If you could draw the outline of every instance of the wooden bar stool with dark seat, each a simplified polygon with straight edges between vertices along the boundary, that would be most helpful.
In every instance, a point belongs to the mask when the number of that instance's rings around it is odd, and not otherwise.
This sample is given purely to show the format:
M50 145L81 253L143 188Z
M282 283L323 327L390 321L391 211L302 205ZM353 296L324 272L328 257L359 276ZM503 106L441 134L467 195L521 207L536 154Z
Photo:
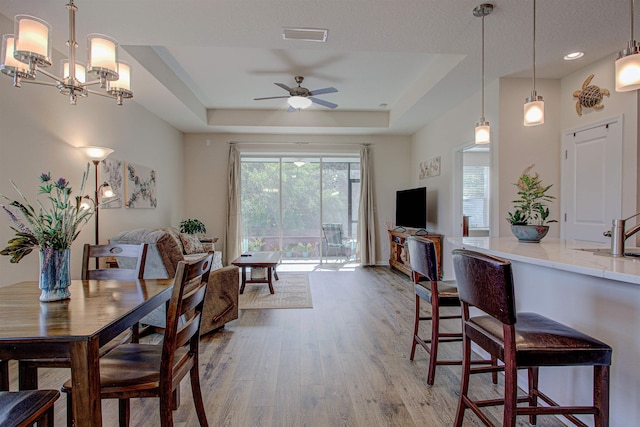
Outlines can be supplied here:
M430 356L427 380L427 385L434 385L436 365L461 365L463 360L437 360L439 342L462 342L462 332L450 333L440 332L440 320L453 319L461 319L461 314L440 315L440 307L460 307L460 302L455 281L438 281L439 276L435 245L433 241L423 237L415 236L409 236L407 242L415 293L415 317L413 339L410 360L414 360L416 345L420 344ZM419 325L420 321L431 321L431 339L424 339L419 336ZM420 305L422 299L431 305L432 316L421 316ZM497 360L474 360L473 364L488 364L495 365ZM426 278L429 282L428 287L420 283L420 278ZM493 371L493 382L497 384L497 374Z
M0 392L0 427L32 427L34 423L38 423L38 427L54 427L54 403L60 397L60 392L56 390L35 390L33 391L7 392L9 391Z
M571 414L593 414L596 427L609 426L609 372L612 354L611 347L576 330L535 313L516 313L513 277L510 262L493 256L457 248L453 253L453 260L463 312L463 371L458 408L454 426L462 426L465 409L469 408L487 425L493 425L479 407L504 404L503 426L516 426L516 415L529 415L529 422L535 425L537 415L563 415L570 421L579 426L587 426ZM593 404L589 406L560 406L538 389L538 370L540 366L593 366ZM470 399L468 393L470 374L475 373L469 362L472 341L486 351L504 362L505 384L503 399L476 401ZM528 369L528 395L518 398L517 369ZM475 307L485 313L470 318L470 306ZM543 401L550 406L538 406L538 399ZM526 402L528 406L516 406L520 402Z

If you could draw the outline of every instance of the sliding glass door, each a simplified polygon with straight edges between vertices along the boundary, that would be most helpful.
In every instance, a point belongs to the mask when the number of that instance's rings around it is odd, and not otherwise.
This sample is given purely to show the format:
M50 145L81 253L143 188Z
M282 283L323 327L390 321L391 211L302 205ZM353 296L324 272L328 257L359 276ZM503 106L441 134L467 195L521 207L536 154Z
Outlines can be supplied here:
M282 251L283 262L302 262L307 263L330 262L346 262L355 260L355 244L360 186L359 157L308 156L304 157L243 155L241 165L241 194L243 229L243 250L256 251Z

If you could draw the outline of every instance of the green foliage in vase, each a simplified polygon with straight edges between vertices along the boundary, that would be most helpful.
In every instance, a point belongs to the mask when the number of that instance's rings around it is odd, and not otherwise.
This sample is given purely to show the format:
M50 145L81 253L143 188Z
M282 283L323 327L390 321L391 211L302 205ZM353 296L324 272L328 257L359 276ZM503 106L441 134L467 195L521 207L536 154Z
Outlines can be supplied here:
M206 233L206 229L203 223L196 219L187 219L180 222L180 232L182 233L191 234Z
M549 223L558 222L555 220L548 220L549 214L549 209L546 203L551 201L556 198L546 193L553 185L543 186L542 181L539 177L538 173L532 173L531 171L535 165L531 165L525 169L519 178L517 183L513 184L518 188L518 199L511 201L514 205L514 210L508 213L507 221L513 225L544 225Z
M11 181L13 187L20 197L20 200L13 200L0 193L0 197L8 201L8 205L0 204L1 208L8 216L13 226L9 227L15 232L15 237L9 240L7 247L0 251L1 255L11 256L10 263L17 263L36 248L44 249L49 248L60 250L70 248L72 243L78 236L82 228L89 220L97 207L94 201L87 196L72 196L72 189L69 182L64 178L53 181L50 173L42 173L39 178L40 182L35 208L15 183ZM88 175L89 163L81 179L80 194L84 194L84 186ZM82 202L83 197L90 200L94 207Z

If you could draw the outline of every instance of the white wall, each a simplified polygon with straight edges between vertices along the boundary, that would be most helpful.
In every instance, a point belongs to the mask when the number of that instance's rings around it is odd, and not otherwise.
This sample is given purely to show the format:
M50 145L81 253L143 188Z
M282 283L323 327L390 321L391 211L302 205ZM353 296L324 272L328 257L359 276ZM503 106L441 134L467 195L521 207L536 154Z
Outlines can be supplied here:
M115 101L94 95L78 101L78 105L70 106L66 97L59 94L55 88L24 84L22 88L13 88L11 78L0 75L0 169L0 192L12 198L18 197L8 181L15 181L33 204L39 183L38 176L43 172L51 172L54 178L63 177L71 181L75 195L79 190L80 180L88 159L75 147L85 145L107 146L115 150L111 157L153 168L157 171L158 208L154 209L104 209L100 211L100 234L102 243L119 231L138 227L177 225L182 216L183 164L183 146L181 133L132 101L127 102L121 107L115 106ZM38 280L38 253L31 253L18 264L10 264L8 256L0 256L0 286L26 280ZM72 278L79 278L83 244L94 242L94 223L92 218L72 246ZM0 213L0 247L5 248L5 242L13 236L6 215ZM94 190L93 165L91 165L90 176L85 189L91 195ZM132 88L135 94L135 79Z
M498 210L497 214L499 227L498 236L511 236L510 225L505 219L512 208L511 201L517 197L515 183L525 168L535 163L534 171L539 174L543 184L553 185L548 194L558 198L560 194L560 157L561 135L560 112L561 108L560 95L560 80L536 79L536 88L538 95L543 96L545 103L545 124L525 128L523 124L523 109L525 98L531 95L532 79L500 79L500 120L497 171L498 175ZM549 205L550 214L549 219L560 220L560 204L557 200ZM551 223L548 237L560 237L560 224Z
M220 238L215 249L225 250L224 240L226 223L228 143L232 141L240 143L241 150L284 153L293 153L316 152L324 150L359 152L359 144L370 144L372 148L376 205L377 232L376 255L377 263L382 264L388 263L389 244L385 221L395 219L395 191L411 186L410 169L407 165L410 163L411 140L407 136L338 136L227 134L186 134L184 139L185 143L185 217L195 217L202 220L207 228L208 235ZM311 142L309 145L290 144L299 141Z
M619 93L615 91L614 63L617 56L611 55L562 79L561 84L561 132L567 131L622 114L623 119L622 212L625 218L639 211L639 201L638 192L640 188L638 184L638 114L638 91L624 92ZM603 109L599 110L582 108L582 116L578 116L575 106L577 101L573 96L573 92L581 89L583 83L590 74L595 74L590 84L609 90L611 96L604 96L602 101Z
M411 178L414 186L426 186L428 194L428 231L450 236L454 225L454 221L461 222L463 218L452 218L453 208L454 154L457 149L474 141L474 134L475 124L479 121L481 113L481 95L477 93L468 98L459 105L413 135L412 141L411 166L412 174ZM485 116L491 127L491 151L497 143L499 136L499 119L497 111L498 99L498 82L493 82L485 87ZM441 156L441 175L424 179L419 179L420 163L436 156ZM445 278L452 278L453 271L450 259L451 247L445 238L443 249L443 273Z

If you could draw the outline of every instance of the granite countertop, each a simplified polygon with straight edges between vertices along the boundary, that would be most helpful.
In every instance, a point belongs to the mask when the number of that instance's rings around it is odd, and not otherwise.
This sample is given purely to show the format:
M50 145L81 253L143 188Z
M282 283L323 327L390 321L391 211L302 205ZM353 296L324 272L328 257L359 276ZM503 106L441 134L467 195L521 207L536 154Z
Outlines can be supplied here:
M484 252L510 260L561 270L635 284L640 284L640 258L634 257L610 257L608 244L602 244L553 238L545 238L539 243L521 243L514 237L450 237L446 239L455 247L463 247L470 250L479 249ZM627 248L627 250L639 252L638 248Z

